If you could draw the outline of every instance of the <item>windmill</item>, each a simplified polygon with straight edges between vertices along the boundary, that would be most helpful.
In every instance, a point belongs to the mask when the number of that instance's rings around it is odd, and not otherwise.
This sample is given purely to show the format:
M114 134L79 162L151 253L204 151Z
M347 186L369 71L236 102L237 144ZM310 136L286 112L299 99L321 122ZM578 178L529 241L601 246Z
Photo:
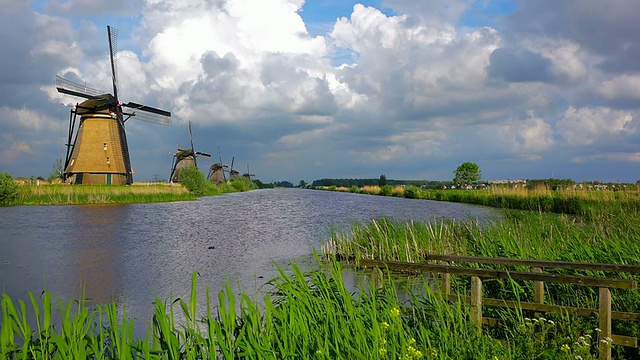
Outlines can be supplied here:
M196 159L198 156L211 157L211 155L203 152L195 151L193 142L192 129L190 121L189 126L190 141L191 147L190 149L186 149L178 147L178 152L175 153L170 177L170 181L179 182L180 172L184 169L192 165L197 167L197 161Z
M240 178L240 173L236 170L233 169L234 161L235 157L232 157L232 161L229 172L229 179L231 180Z
M211 165L207 178L209 181L214 182L218 184L226 182L225 172L228 166L223 164L220 152L220 149L218 145L219 162Z
M242 176L248 178L250 182L251 180L251 176L255 176L255 174L251 174L249 170L249 165L247 162L247 172L242 175Z
M118 83L116 57L117 47L117 30L107 25L108 40L112 78L113 94L91 88L56 75L56 89L61 93L87 99L77 104L70 110L68 137L63 176L65 181L77 184L131 184L133 180L133 170L131 164L124 125L127 120L132 118L158 124L171 126L171 112L132 102L122 103L118 97Z

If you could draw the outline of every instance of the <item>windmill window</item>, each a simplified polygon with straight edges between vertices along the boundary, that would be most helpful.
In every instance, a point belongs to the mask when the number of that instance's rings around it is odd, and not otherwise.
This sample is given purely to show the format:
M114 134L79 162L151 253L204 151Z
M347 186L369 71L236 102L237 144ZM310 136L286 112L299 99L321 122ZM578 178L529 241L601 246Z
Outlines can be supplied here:
M107 143L103 143L103 147L106 152L107 149Z
M107 164L110 164L110 159L108 156L106 159Z

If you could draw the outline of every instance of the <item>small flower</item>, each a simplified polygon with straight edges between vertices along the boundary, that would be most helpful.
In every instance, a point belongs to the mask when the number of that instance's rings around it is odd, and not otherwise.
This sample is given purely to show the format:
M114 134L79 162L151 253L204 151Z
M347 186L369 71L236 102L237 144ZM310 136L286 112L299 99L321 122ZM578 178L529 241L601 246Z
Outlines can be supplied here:
M400 313L400 310L398 308L394 307L395 308L391 309L391 316L394 317L399 317Z
M591 339L592 339L592 336L588 334L586 334L585 337Z
M561 351L565 352L569 352L570 350L570 348L568 344L563 344L561 348Z
M548 320L548 323L551 325L555 325L554 321L550 320Z
M409 346L415 345L416 343L416 342L415 338L410 338L408 342Z
M384 329L388 329L389 327L389 323L385 321L381 323L381 325Z
M601 329L597 328L595 328L596 333L597 332L601 332Z
M523 319L526 321L524 322L531 322L531 320L532 319L528 318Z
M498 357L494 355L492 358L492 360L499 360L499 358Z
M545 322L547 319L543 317L540 317L539 320L543 322Z
M380 348L379 350L379 354L382 356L384 356L385 355L387 351L386 348Z
M438 350L434 348L430 349L430 356L433 357L437 357L438 355Z
M539 320L535 318L531 320L535 323L538 323L539 321Z
M613 340L611 339L613 338L607 337L606 336L605 341L610 344L611 344Z

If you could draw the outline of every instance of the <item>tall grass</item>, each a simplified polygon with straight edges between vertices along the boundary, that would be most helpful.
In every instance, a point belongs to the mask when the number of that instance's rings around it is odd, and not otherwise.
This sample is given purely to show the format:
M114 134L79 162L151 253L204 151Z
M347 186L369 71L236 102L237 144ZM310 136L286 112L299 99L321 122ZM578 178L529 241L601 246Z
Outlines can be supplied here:
M208 289L206 309L198 309L196 275L192 276L192 291L188 300L178 299L170 303L155 299L153 316L146 337L140 340L132 337L133 320L128 319L125 312L119 315L115 305L102 305L90 310L83 302L57 303L62 323L53 325L53 303L48 292L44 292L39 300L31 296L31 311L22 301L14 302L7 295L3 296L0 329L0 356L4 359L263 359L532 359L544 358L573 359L579 355L584 359L593 358L589 351L590 345L578 344L580 333L570 326L571 319L562 317L536 325L515 312L502 317L511 325L501 338L479 334L471 320L468 308L459 301L452 305L441 300L426 282L410 291L409 300L401 301L395 283L389 278L363 283L355 292L345 286L340 265L332 262L329 267L318 268L305 272L293 265L289 271L281 270L281 275L271 281L272 290L260 303L244 294L235 295L230 286L218 293L218 307L212 308ZM37 314L34 327L26 319L30 312Z
M181 186L157 185L116 186L80 185L76 186L64 185L47 185L37 186L25 185L19 187L19 194L16 201L16 205L56 205L79 204L110 204L159 202L193 200L197 197Z

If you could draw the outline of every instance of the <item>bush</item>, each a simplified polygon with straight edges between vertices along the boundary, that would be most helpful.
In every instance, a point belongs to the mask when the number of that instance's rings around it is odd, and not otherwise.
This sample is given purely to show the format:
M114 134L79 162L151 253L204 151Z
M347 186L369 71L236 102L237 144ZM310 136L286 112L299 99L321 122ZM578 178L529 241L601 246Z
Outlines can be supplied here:
M415 199L419 199L421 198L420 189L414 186L409 186L404 189L404 193L403 193L405 198Z
M391 196L393 191L393 186L391 185L383 185L380 189L379 195L386 196Z
M180 172L180 183L188 190L198 196L204 195L207 185L207 181L203 173L194 166L189 167L184 169Z
M0 206L5 206L12 205L18 196L18 185L13 179L12 175L5 173L0 173Z

